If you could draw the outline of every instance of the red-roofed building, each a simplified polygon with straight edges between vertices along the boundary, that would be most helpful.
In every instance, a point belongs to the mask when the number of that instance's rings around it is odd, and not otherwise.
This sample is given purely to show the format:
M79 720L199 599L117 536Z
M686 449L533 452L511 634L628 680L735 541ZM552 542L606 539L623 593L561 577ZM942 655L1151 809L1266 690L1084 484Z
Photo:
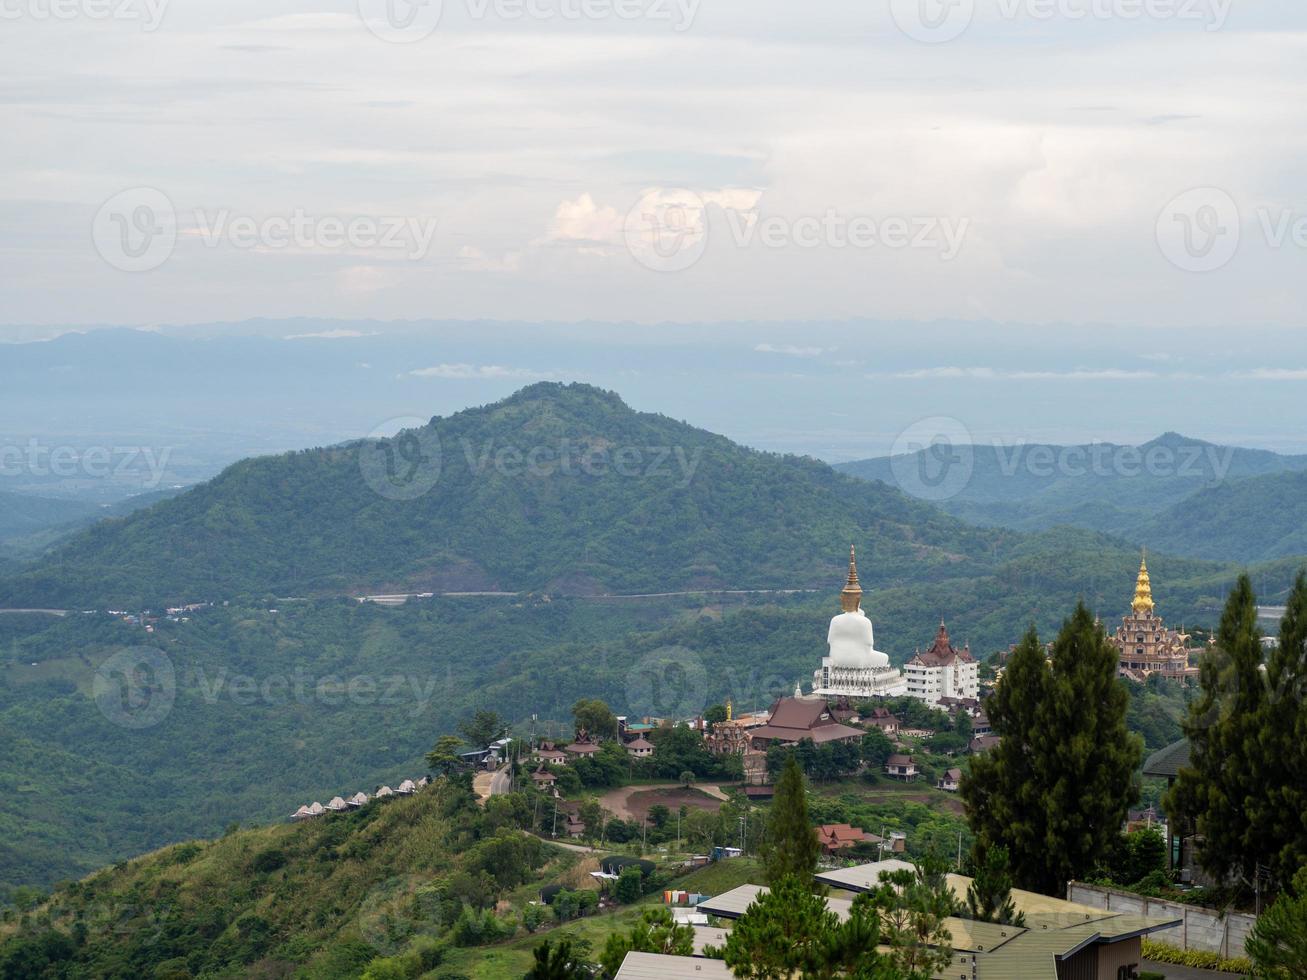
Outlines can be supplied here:
M770 744L794 745L807 738L818 745L834 741L860 741L864 733L860 730L840 723L833 717L825 701L818 699L789 698L780 698L773 706L768 723L749 732L751 745L755 751L765 751Z
M876 843L880 841L879 837L871 835L860 829L846 823L822 825L815 829L822 851L828 855L834 855L841 851L848 850L861 843Z
M924 652L919 650L905 666L909 696L917 698L928 704L938 704L943 698L966 699L979 699L979 662L970 654L969 645L960 650L952 646L945 623L941 622L932 646Z

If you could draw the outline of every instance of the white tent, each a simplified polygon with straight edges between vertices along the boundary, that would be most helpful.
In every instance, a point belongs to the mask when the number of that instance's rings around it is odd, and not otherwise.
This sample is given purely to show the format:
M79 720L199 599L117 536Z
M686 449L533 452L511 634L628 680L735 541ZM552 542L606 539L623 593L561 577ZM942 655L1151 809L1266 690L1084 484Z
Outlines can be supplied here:
M342 797L338 796L331 800L325 809L334 812L343 812L349 807Z
M406 779L397 787L397 792L402 795L411 795L416 792L416 784L410 779Z
M362 807L368 803L370 799L367 794L363 792L359 792L347 801L350 806L356 808Z
M395 791L387 785L380 787L375 795L377 799L387 798L395 795Z

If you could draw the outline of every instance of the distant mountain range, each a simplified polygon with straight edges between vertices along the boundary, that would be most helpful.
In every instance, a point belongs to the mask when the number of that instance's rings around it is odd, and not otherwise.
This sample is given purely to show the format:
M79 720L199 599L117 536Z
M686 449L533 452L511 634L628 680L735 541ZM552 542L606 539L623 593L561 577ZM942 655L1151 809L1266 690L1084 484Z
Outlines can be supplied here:
M871 481L880 481L932 499L941 509L972 524L1032 531L1067 525L1105 532L1174 554L1226 561L1263 561L1307 552L1302 532L1301 478L1307 470L1307 456L1282 455L1267 451L1215 445L1171 432L1137 447L1108 444L1080 445L968 446L919 450L913 454L869 459L836 465L837 470ZM929 478L945 464L954 468L945 482Z

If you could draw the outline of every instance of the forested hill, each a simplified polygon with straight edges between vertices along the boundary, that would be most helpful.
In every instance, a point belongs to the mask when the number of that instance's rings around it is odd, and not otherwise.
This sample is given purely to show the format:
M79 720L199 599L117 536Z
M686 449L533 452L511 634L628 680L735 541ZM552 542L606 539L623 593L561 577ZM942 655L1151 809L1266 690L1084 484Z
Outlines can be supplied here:
M938 505L952 515L974 524L1036 531L1063 524L1122 535L1136 541L1149 519L1205 489L1248 478L1307 471L1307 456L1282 455L1264 450L1217 445L1172 432L1138 446L1108 444L1065 446L1033 444L1004 446L980 445L959 448L957 460L967 467L967 479ZM868 459L837 465L839 471L914 491L916 473L933 471L930 449L909 455ZM1272 555L1202 551L1202 539L1179 536L1155 544L1189 556L1229 559L1255 559Z
M1297 555L1307 555L1307 473L1284 473L1222 483L1206 488L1137 526L1133 535L1153 548L1203 558L1249 561L1263 561Z
M665 416L635 412L616 395L587 385L535 384L500 402L437 419L397 436L238 462L209 483L121 520L101 522L20 575L0 582L0 606L72 607L266 595L297 596L338 592L445 591L544 591L567 595L693 589L828 587L840 577L850 541L862 546L860 570L868 584L966 575L987 570L1014 534L972 528L891 488L853 479L816 460L758 452Z

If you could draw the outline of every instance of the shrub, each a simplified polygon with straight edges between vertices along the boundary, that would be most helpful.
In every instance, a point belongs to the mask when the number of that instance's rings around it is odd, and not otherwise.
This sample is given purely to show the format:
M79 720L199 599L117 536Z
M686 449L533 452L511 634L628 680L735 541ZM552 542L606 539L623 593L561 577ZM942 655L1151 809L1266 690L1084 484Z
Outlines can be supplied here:
M1142 954L1144 958L1156 962L1240 974L1249 974L1252 969L1251 962L1245 957L1226 959L1221 957L1218 953L1201 950L1184 950L1165 943L1144 939L1142 943Z

